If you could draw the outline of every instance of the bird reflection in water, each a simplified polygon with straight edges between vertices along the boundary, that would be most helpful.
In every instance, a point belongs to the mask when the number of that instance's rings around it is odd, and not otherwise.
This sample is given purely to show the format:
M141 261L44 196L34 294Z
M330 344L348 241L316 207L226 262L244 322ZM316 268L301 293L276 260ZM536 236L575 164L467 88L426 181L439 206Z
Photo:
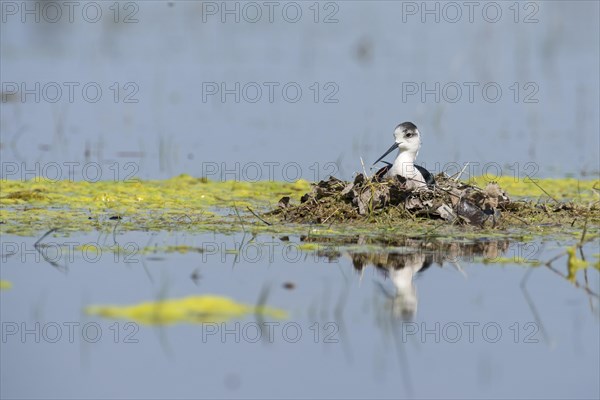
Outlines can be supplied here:
M355 269L362 272L367 266L371 265L393 284L393 288L378 282L383 294L388 298L388 302L391 307L393 317L405 320L413 320L416 314L418 303L417 289L414 282L415 278L427 271L434 263L441 267L447 264L452 264L460 273L464 274L460 266L460 261L474 261L474 257L482 257L492 259L500 256L509 248L509 240L485 240L468 243L456 242L435 243L414 239L405 239L397 252L347 252L351 258Z

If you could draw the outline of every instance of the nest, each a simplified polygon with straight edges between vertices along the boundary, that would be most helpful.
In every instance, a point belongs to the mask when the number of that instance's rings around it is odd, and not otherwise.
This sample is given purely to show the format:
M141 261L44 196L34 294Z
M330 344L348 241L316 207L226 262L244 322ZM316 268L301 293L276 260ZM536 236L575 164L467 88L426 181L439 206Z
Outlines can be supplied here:
M491 182L483 189L450 178L442 173L435 177L436 182L434 186L417 188L401 176L382 181L379 177L368 178L362 174L358 174L352 183L332 177L312 185L311 191L302 196L298 205L291 204L289 196L283 197L279 202L278 209L271 214L278 214L285 220L291 222L302 222L323 223L365 219L391 211L407 218L420 217L445 220L450 223L460 223L483 227L487 225L495 226L503 211L510 208L511 200L496 182Z

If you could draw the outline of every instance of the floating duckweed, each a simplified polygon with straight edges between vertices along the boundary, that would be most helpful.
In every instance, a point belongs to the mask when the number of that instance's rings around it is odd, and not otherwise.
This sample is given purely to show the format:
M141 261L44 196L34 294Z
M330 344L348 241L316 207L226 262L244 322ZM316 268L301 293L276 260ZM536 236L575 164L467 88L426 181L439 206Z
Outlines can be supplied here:
M580 180L572 178L559 178L561 179L547 178L543 179L526 177L522 178L518 178L507 176L503 176L499 177L491 175L485 175L472 178L469 183L483 187L490 182L497 182L512 197L525 197L536 198L541 196L546 197L549 195L557 200L565 200L570 199L583 201L598 200L598 195L600 188L600 180Z
M381 235L403 234L420 235L454 235L458 229L462 236L469 237L512 235L516 232L531 234L580 234L584 222L589 218L588 237L597 236L598 206L591 201L598 198L598 180L578 181L571 179L536 180L537 186L527 180L516 181L511 178L496 178L512 199L522 196L536 197L545 196L538 185L561 202L567 197L574 199L572 203L556 203L548 198L545 204L531 204L503 218L504 224L495 230L441 225L438 221L410 218L400 210L372 214L370 218L362 220L340 220L339 216L348 210L337 206L324 216L321 224L292 223L264 213L275 208L282 197L289 197L290 204L298 204L302 195L310 190L310 183L302 179L292 183L268 181L251 182L229 181L213 181L184 174L166 180L90 181L55 181L39 178L26 181L14 180L2 180L0 198L0 233L5 234L38 236L54 228L65 234L90 231L118 232L125 231L176 231L233 233L245 230L255 233L288 234L307 234L313 236L338 236L348 234ZM490 179L481 177L474 180L484 183ZM197 251L191 248L172 251Z
M0 280L0 290L7 290L12 288L12 283L9 281L4 280Z
M578 258L576 254L577 249L576 245L571 247L567 248L567 256L568 254L567 264L568 274L567 279L572 282L575 282L577 271L585 269L590 265L587 261Z
M320 249L321 248L319 244L315 243L303 243L299 245L298 244L298 249L305 251L315 251Z
M210 230L238 228L239 223L236 219L227 217L232 215L234 208L245 212L248 207L261 211L272 207L281 196L291 196L298 197L309 188L309 183L301 180L292 183L267 181L255 182L224 181L218 182L183 174L166 180L99 181L94 183L83 181L54 181L38 178L26 181L2 180L2 193L0 197L0 230L4 233L24 235L35 235L42 231L58 227L63 231L112 230L117 222L120 230L178 230L187 229Z
M226 297L210 295L192 296L179 299L169 299L152 302L144 302L129 306L89 306L84 311L89 315L95 315L107 318L128 320L148 325L168 325L178 323L213 323L224 322L234 319L241 319L251 314L258 314L277 319L284 319L288 317L285 311L265 306L253 306L240 303Z
M86 243L88 244L83 244L75 247L74 250L76 250L82 253L89 254L98 254L102 252L102 248L97 245L93 243Z

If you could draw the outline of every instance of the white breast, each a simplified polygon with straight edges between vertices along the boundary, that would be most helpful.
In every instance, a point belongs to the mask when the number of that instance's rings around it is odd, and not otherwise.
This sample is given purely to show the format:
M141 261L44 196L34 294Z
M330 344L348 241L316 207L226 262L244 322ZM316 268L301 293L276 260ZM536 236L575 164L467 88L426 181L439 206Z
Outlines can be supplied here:
M397 175L407 178L409 187L419 187L426 186L425 180L423 176L419 170L415 167L413 162L409 161L402 161L400 156L395 161L390 169L386 175L386 177L393 177Z

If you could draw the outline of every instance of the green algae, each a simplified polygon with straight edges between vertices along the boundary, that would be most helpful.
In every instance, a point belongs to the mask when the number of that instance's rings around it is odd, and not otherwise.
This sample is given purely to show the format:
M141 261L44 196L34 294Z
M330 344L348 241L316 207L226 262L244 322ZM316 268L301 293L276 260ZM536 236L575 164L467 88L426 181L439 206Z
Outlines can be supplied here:
M254 183L234 181L217 182L184 175L165 180L136 181L126 182L104 181L99 182L51 181L43 179L34 179L27 181L2 180L0 202L0 232L28 236L57 227L62 231L73 231L109 230L118 224L120 230L217 230L221 231L238 230L240 221L233 217L233 209L245 210L249 207L264 210L274 207L279 198L286 195L298 197L309 188L308 182L302 180L292 183L263 181Z
M208 211L210 207L252 206L258 203L271 204L280 196L301 194L309 188L308 182L301 180L293 183L265 181L255 182L226 181L218 182L183 174L167 180L102 181L93 183L85 181L51 181L39 178L26 181L2 180L2 194L0 198L0 205L5 206L26 204L32 206L67 207L71 209L109 210L122 213L134 213L140 210L203 210Z
M505 177L495 178L515 202L522 196L529 198L547 198L543 203L524 202L518 212L507 213L499 227L483 229L449 224L439 221L407 215L406 211L395 208L374 212L363 220L335 222L333 218L322 224L290 223L264 212L275 209L281 197L289 196L292 203L298 203L300 197L311 189L308 181L286 182L262 181L258 182L212 181L187 175L181 175L165 180L100 181L95 183L83 181L52 181L39 178L26 181L0 180L0 233L35 237L56 227L63 234L90 231L164 231L233 233L242 231L254 234L294 234L318 237L339 237L345 235L387 236L392 235L435 236L494 237L553 234L571 237L580 235L582 227L589 220L588 235L598 236L600 219L598 208L598 180L577 181L571 178L561 179L517 180ZM491 177L474 178L474 182L485 184ZM191 249L173 249L173 251L194 251Z
M7 290L12 288L12 283L9 281L4 280L0 280L0 290Z
M287 319L287 312L282 310L262 305L254 306L237 302L227 297L212 295L204 295L202 296L190 296L178 299L165 299L157 301L148 301L128 306L108 305L95 305L86 307L84 311L89 315L99 316L112 319L123 319L140 323L146 325L170 325L178 323L215 323L224 322L234 319L241 319L249 315L259 315L276 319Z
M567 266L568 274L567 279L571 282L575 282L577 273L578 271L585 270L592 265L588 261L581 259L577 257L577 246L567 247L566 252L568 256L567 261ZM597 263L592 266L598 270L600 270L600 264Z
M490 182L496 182L512 197L525 197L530 198L549 197L555 200L574 200L579 202L598 201L598 195L600 192L600 180L596 179L588 180L580 180L573 178L531 178L527 177L523 178L518 178L507 176L501 176L487 175L475 177L469 180L469 183L483 187Z

